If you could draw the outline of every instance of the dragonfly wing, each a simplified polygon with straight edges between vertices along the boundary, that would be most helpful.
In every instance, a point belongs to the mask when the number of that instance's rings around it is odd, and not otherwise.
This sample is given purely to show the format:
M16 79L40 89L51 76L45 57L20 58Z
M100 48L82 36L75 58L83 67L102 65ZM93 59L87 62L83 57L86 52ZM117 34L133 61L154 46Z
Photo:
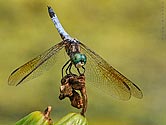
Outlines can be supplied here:
M26 63L20 67L13 71L9 77L8 82L9 85L17 85L25 81L27 81L34 78L39 76L41 75L43 71L50 69L50 67L54 65L57 60L55 58L57 54L64 46L64 42L63 41L55 45L40 55Z
M143 96L143 95L140 89L132 82L120 73L109 64L101 57L93 51L88 48L88 47L81 43L80 43L82 50L81 50L87 57L87 64L85 65L86 69L86 79L95 86L101 90L103 90L109 95L111 95L122 100L129 100L131 96L131 95L137 98L142 98Z

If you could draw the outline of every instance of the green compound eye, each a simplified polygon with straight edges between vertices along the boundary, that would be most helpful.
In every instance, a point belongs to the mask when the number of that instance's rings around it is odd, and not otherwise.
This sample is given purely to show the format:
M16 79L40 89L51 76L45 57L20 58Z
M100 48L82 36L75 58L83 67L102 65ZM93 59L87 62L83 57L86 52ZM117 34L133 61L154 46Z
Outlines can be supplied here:
M85 54L77 53L73 55L72 60L72 61L77 68L79 68L85 65L87 60Z

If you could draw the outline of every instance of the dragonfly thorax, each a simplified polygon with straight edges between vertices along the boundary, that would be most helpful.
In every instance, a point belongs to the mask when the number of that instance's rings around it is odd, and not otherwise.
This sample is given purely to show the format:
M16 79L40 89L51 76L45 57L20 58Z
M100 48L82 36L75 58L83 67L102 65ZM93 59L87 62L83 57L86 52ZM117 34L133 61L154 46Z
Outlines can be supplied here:
M85 65L87 60L86 56L84 55L86 54L77 53L73 54L73 56L71 58L72 63L76 66L75 67L79 68Z
M65 46L66 52L70 57L74 54L72 53L80 53L80 46L78 42L72 41L67 41L67 45Z

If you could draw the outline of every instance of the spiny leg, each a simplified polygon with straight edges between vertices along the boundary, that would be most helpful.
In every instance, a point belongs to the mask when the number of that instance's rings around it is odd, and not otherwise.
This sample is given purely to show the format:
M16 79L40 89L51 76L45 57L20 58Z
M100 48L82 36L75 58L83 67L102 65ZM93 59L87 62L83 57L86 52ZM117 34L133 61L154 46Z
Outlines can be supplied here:
M83 74L85 74L85 67L82 66L83 71L84 69Z
M79 68L77 68L77 70L79 74L80 76L81 74L79 70Z
M71 65L69 68L69 73L72 74L71 70L72 66L72 62Z
M65 69L66 74L73 74L71 71L72 65L73 65L71 61L70 63L66 69L66 71ZM79 69L78 67L77 70L79 74L80 75L85 73L85 67L82 66L83 72L82 74ZM66 63L66 65L67 65L67 64Z
M63 65L62 70L62 78L63 76L63 71L66 66L71 60L69 60Z
M71 70L72 64L71 62L66 69L66 74L71 74L72 74L70 70ZM69 70L69 73L68 72Z
M78 67L77 70L79 74L80 75L85 73L85 67L82 66L83 72L82 74L79 69Z

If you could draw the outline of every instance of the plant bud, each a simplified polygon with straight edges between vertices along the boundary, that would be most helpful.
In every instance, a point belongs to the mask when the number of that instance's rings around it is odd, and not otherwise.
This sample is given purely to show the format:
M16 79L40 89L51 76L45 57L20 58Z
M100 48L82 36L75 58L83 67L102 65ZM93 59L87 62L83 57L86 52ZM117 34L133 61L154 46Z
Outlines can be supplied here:
M51 109L50 105L48 108L47 106L47 109L43 112L45 113L43 113L39 111L35 111L29 114L17 122L16 121L16 125L53 125L53 124L50 118L49 117Z

